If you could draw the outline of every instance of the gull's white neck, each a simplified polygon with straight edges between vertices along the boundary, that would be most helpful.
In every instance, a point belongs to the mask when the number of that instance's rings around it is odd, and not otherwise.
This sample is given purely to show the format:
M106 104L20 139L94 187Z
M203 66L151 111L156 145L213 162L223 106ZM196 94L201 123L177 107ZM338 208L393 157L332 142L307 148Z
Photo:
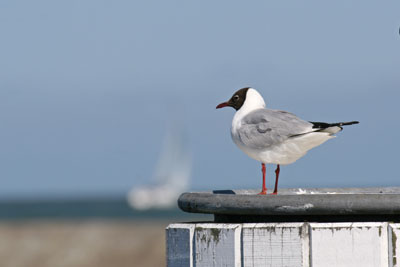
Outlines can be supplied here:
M235 114L233 118L232 125L232 129L233 129L241 125L241 119L249 113L257 109L264 108L266 106L263 98L255 89L251 88L247 90L245 101L242 106Z

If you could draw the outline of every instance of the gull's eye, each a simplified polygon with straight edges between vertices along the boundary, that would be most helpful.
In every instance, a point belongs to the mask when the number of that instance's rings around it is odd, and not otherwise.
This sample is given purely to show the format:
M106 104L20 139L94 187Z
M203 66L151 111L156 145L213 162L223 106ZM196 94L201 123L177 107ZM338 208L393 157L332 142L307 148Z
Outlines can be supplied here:
M239 100L239 96L238 95L234 95L233 98L233 99L235 102Z

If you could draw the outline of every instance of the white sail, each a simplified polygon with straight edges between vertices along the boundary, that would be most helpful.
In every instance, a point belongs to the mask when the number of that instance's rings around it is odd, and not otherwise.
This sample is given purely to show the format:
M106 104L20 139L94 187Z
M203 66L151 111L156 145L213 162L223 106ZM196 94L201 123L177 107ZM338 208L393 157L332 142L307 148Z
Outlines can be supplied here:
M153 176L153 184L133 188L128 194L128 202L133 208L141 210L155 208L170 208L176 206L177 199L181 193L188 189L191 170L191 157L185 145L183 138L182 129L176 126L170 128L167 133L156 169Z

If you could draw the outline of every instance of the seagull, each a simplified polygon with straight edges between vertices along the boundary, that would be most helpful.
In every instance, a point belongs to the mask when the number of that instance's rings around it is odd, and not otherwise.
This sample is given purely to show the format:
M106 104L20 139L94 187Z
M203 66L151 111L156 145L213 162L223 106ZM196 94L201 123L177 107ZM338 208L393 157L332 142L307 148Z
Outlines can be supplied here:
M216 108L233 107L236 111L232 121L231 136L235 144L246 154L257 161L261 162L263 179L261 195L267 195L267 189L265 183L266 164L277 164L275 172L276 176L274 190L272 194L277 194L278 190L278 182L280 170L280 165L285 165L290 164L302 157L311 149L322 144L328 140L335 137L334 134L342 130L342 126L358 124L358 121L332 123L318 122L311 122L300 119L295 115L286 111L275 110L266 108L265 101L258 91L250 87L239 89L227 102L220 103Z

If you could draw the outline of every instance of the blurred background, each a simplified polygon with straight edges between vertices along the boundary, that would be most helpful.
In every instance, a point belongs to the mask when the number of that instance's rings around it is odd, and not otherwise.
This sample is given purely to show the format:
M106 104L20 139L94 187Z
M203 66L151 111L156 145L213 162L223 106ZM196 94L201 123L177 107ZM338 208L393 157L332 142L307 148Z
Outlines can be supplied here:
M183 191L198 190L259 188L261 184L260 164L246 156L231 142L230 129L234 109L215 110L216 105L229 99L237 89L249 86L257 89L264 97L268 107L290 111L307 120L329 122L359 120L359 125L348 127L334 139L315 149L294 164L281 168L280 187L337 187L400 186L398 171L400 92L400 1L393 1L281 1L67 1L16 1L2 0L0 7L0 266L164 266L164 228L171 222L213 219L207 216L185 214L176 208L176 198ZM267 177L272 177L275 166L267 166ZM273 187L273 178L267 178L268 187Z

